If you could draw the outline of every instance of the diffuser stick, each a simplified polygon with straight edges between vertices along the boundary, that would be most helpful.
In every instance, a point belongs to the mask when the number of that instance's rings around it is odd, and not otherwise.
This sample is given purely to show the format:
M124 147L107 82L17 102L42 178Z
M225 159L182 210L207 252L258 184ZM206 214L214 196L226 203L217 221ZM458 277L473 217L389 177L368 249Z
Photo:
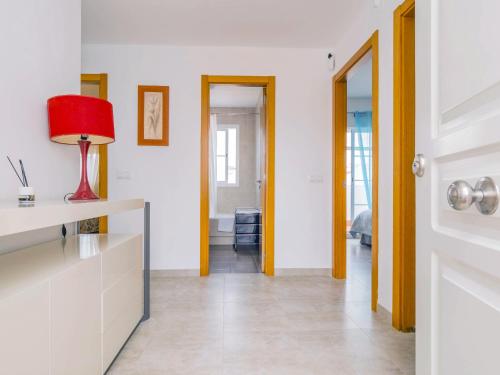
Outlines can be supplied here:
M22 174L25 184L24 186L29 186L23 163L21 159L19 161L21 168Z
M7 158L11 166L19 180L23 186L26 186L20 176L13 164L10 158L9 157L8 155Z

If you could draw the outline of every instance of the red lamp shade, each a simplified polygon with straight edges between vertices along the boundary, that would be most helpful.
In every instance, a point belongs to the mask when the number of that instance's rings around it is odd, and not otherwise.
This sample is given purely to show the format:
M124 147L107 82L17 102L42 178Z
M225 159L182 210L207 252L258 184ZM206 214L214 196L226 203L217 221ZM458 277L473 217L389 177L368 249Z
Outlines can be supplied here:
M47 101L48 108L49 127L50 139L55 142L69 144L77 144L82 135L87 137L87 140L94 144L106 144L114 141L114 132L113 111L112 104L105 100L88 96L74 95L64 95L51 98Z
M114 141L114 128L112 104L105 100L92 97L77 95L64 95L51 98L47 101L50 139L55 142L66 144L79 144L81 152L82 171L80 184L77 190L69 199L74 200L91 200L99 198L92 190L89 184L87 176L87 157L90 144L106 144Z

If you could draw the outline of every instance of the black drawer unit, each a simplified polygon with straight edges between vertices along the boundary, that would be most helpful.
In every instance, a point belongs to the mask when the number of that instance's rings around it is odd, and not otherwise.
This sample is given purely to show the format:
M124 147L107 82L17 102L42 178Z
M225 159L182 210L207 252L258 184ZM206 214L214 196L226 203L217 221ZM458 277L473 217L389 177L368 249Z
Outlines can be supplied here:
M235 211L235 228L234 247L236 250L238 246L260 245L261 241L261 234L262 230L261 219L261 210L253 208L237 208Z

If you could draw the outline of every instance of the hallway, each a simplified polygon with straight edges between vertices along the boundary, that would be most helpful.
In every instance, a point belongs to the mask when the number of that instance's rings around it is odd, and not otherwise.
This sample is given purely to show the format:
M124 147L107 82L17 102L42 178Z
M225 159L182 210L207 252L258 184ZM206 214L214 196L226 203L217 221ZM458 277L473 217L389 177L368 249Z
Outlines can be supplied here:
M334 280L327 276L286 276L271 278L258 274L213 274L207 278L189 277L153 277L152 282L152 315L150 320L140 325L109 372L110 375L206 374L296 374L375 375L398 374L405 375L414 374L414 334L400 333L391 328L391 316L383 310L373 315L370 310L370 286L361 275L348 282ZM351 246L351 264L357 264L356 270L366 270L366 250Z

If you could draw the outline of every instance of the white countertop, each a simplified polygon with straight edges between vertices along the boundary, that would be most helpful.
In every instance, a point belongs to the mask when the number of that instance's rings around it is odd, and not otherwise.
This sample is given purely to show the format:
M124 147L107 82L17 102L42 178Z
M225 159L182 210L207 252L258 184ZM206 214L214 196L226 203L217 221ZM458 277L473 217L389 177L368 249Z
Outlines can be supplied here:
M37 229L108 215L138 209L144 208L144 199L124 199L122 200L102 200L82 202L46 201L37 202L32 206L21 206L15 201L0 201L0 237Z

